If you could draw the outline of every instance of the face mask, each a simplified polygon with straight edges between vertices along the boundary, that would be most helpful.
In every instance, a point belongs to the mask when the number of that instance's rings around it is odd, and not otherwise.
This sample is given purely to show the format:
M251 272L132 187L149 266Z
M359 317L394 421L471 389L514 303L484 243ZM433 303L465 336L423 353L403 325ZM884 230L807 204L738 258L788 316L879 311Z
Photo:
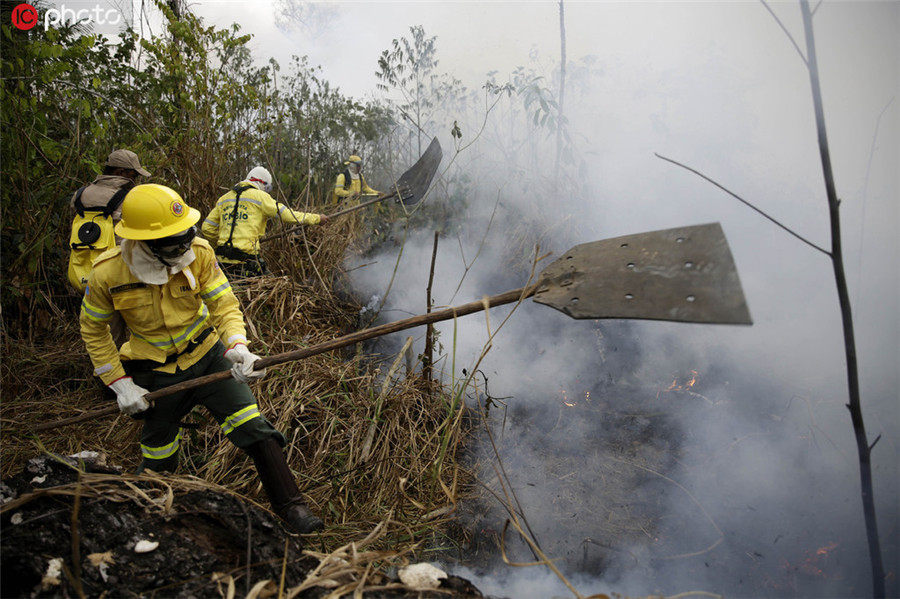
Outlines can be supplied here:
M148 240L147 243L151 250L161 261L177 259L189 250L192 242L196 234L196 228L193 226L184 232L179 234L159 239L152 240Z

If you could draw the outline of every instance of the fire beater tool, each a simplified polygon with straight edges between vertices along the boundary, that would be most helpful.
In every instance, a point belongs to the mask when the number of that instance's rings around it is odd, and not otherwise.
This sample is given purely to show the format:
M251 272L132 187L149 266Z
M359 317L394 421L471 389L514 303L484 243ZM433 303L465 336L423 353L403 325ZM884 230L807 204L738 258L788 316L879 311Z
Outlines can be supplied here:
M412 167L401 175L390 192L383 194L354 206L339 211L327 216L331 219L353 212L388 199L395 198L407 205L414 205L425 195L442 159L442 147L435 136L426 150ZM299 230L300 226L291 228L261 238L259 242L263 242L283 237Z
M533 284L468 303L361 330L314 346L261 358L253 365L256 370L308 357L388 334L485 310L490 307L519 302L531 297L538 303L552 307L575 319L635 319L717 324L752 324L735 265L723 231L718 222L635 234L577 245L550 264L537 276ZM148 401L231 377L231 371L227 370L166 387L147 394ZM117 405L64 420L39 425L31 430L38 431L118 412Z

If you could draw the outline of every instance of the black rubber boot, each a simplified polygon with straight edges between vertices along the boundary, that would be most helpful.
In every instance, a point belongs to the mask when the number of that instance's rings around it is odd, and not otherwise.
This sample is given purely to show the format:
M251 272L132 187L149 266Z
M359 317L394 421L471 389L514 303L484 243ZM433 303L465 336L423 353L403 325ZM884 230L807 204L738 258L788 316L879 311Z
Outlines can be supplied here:
M269 438L245 448L254 461L264 489L269 498L275 512L285 523L290 531L299 534L307 534L319 530L324 526L322 520L310 512L303 500L294 478L286 462L283 450L276 439Z

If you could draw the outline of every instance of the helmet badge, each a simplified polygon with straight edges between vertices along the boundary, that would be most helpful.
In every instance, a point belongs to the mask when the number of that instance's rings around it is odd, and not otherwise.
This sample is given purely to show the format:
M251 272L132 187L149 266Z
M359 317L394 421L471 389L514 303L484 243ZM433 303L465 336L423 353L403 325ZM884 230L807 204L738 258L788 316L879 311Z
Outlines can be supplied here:
M171 210L173 214L177 217L181 217L184 213L185 208L183 203L176 201L172 201L171 206Z

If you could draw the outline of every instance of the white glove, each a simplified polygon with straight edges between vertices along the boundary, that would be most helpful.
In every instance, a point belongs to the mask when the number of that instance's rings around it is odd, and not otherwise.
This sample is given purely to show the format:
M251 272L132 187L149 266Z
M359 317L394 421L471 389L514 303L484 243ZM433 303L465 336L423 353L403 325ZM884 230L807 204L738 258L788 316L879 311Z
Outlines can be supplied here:
M117 395L117 402L121 411L127 415L133 415L146 410L149 408L149 403L143 398L149 391L135 384L131 377L123 377L111 383L109 386Z
M263 377L266 373L266 369L254 370L253 365L260 357L249 351L246 345L242 343L238 343L232 348L225 352L225 356L233 363L231 371L234 378L240 382L245 383L252 379L258 379Z

